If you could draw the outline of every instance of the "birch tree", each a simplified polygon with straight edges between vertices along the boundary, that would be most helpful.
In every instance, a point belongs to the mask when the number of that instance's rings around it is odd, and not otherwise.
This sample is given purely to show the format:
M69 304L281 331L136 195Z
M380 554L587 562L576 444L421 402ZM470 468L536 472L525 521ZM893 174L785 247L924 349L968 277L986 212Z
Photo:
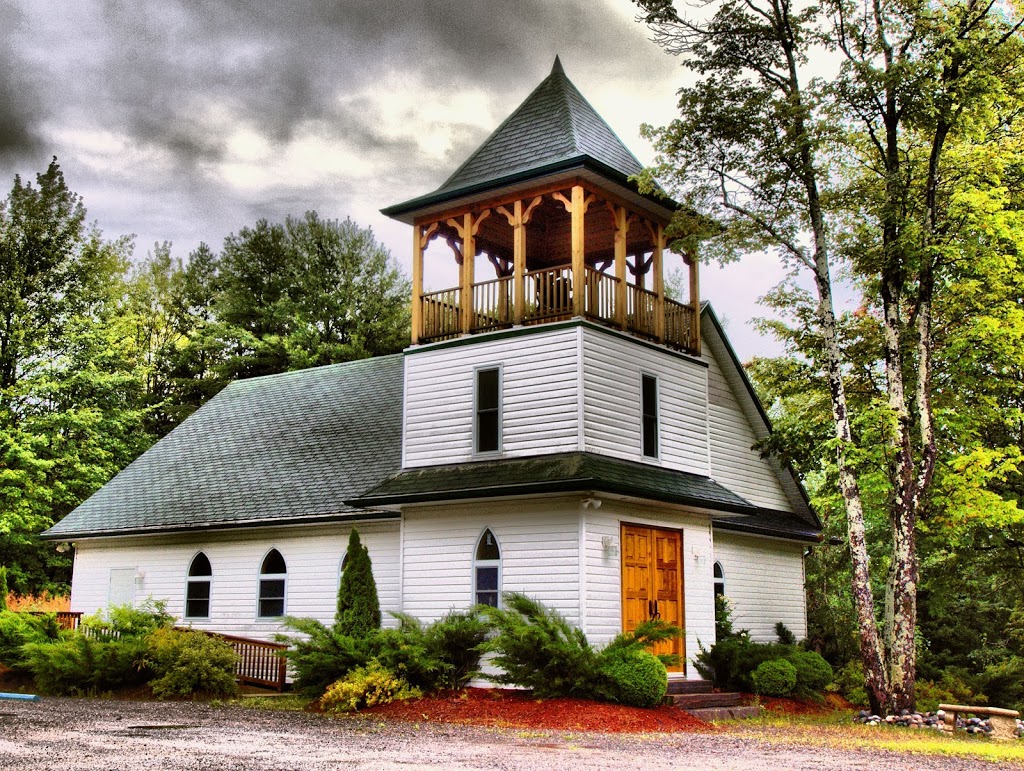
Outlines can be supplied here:
M826 0L814 5L781 0L710 0L680 14L670 0L635 0L658 42L695 75L695 82L679 91L680 117L668 126L647 131L661 155L644 181L660 180L691 209L675 225L676 237L706 236L707 255L727 261L748 250L774 248L787 266L812 276L816 302L802 320L807 334L820 339L818 366L829 386L838 482L846 513L860 648L873 708L897 711L914 705L916 599L918 576L915 532L917 515L932 483L937 455L932 403L933 305L948 268L959 256L959 224L949 209L957 194L946 182L950 139L996 137L1014 118L1020 104L1021 14L1017 2L926 2L922 0ZM847 370L837 326L833 277L839 265L849 270L880 311L886 426L884 436L890 488L887 503L891 548L881 619L877 616L865 530L865 511L846 387ZM695 234L693 211L718 221L720 229Z

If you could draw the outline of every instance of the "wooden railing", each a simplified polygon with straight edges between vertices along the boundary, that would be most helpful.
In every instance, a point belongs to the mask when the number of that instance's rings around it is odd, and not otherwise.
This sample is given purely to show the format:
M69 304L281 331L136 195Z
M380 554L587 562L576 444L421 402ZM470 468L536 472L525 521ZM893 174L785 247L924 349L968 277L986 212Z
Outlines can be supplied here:
M460 300L460 288L452 288L423 294L422 301L423 332L422 337L424 342L445 339L456 336L461 333Z
M27 611L32 615L40 616L49 615L51 612L55 616L57 624L60 628L67 630L73 630L78 628L83 615L81 612L61 611Z
M471 331L475 332L511 326L513 319L513 302L512 293L513 285L511 276L473 284L473 303L474 317Z
M552 320L571 317L573 309L572 300L572 271L570 265L525 272L524 282L525 296L524 323Z
M288 647L284 644L202 630L194 630L228 642L238 657L235 668L236 679L241 683L273 688L280 692L285 688L287 672L287 661L284 654Z
M657 297L655 293L634 285L627 285L627 329L642 336L653 338L657 336L656 320L657 304Z
M603 321L614 321L616 317L616 292L619 282L617 277L603 273L588 266L586 272L585 313L587 317Z
M665 332L665 341L666 345L684 350L697 350L693 339L694 323L694 312L691 306L682 304L666 298L664 302Z

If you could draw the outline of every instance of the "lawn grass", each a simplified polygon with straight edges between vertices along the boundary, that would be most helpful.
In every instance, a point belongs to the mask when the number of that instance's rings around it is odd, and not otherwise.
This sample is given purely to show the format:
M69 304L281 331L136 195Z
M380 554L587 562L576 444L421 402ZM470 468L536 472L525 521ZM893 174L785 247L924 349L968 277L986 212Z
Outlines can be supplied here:
M259 709L277 711L305 711L313 700L296 694L286 694L279 696L248 696L230 700L229 705L250 709Z
M1013 742L996 742L986 737L967 734L962 732L952 735L932 729L913 729L887 725L871 726L853 723L849 712L831 712L797 716L768 712L757 718L715 723L724 732L758 739L772 743L793 743L854 750L883 750L910 754L970 758L995 762L1013 762L1024 765L1024 739Z

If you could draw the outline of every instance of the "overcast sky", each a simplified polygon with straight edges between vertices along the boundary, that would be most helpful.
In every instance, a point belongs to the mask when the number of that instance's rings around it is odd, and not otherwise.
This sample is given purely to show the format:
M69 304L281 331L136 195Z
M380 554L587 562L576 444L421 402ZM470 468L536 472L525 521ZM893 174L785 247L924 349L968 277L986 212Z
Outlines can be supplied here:
M108 237L135 233L136 256L144 256L157 241L173 241L173 253L183 257L203 240L218 250L226 235L263 217L275 221L309 210L370 226L409 272L411 228L380 216L378 209L434 190L547 75L557 53L567 74L644 164L653 160L650 148L638 135L641 122L664 124L674 116L674 94L685 75L678 62L651 43L629 0L514 0L502 3L478 0L294 0L258 3L235 0L75 0L0 0L0 194L4 198L16 173L31 179L56 155L69 183ZM764 313L755 300L783 276L771 257L756 254L726 269L704 267L701 293L715 305L741 358L779 352L776 342L760 338L747 321Z

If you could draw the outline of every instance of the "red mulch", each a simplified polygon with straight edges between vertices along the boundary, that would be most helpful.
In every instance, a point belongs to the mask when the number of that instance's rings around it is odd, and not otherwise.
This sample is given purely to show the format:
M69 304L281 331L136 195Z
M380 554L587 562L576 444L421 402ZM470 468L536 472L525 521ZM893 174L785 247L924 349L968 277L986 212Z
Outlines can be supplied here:
M819 715L831 713L838 710L852 712L856 709L842 697L836 694L827 694L823 703L785 698L760 697L760 703L766 712L792 716ZM751 694L743 694L746 701L753 702L757 697Z
M359 714L399 720L458 723L503 727L561 730L578 730L623 733L699 731L715 730L709 724L675 707L663 706L652 709L644 709L571 698L540 700L525 691L498 689L467 688L463 690L396 702L363 710Z

